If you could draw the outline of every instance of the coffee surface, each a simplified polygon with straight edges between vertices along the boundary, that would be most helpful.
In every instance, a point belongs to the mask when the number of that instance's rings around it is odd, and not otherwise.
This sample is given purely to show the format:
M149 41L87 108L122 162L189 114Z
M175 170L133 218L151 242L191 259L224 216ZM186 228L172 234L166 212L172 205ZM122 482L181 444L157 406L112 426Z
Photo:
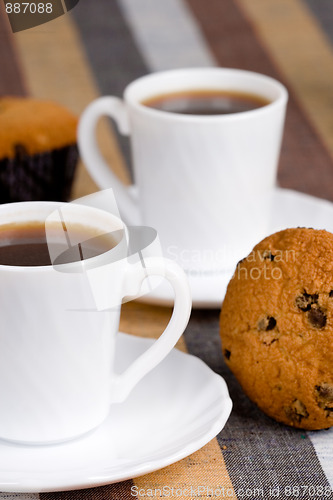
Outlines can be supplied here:
M79 261L94 257L106 252L116 245L114 237L110 234L98 235L96 229L91 227L80 225L70 225L70 235L66 234L68 228L64 227L61 231L57 228L52 229L50 238L46 239L45 224L36 220L35 222L14 223L0 226L0 265L21 266L47 266L52 264L49 252L49 245L53 245L57 255L56 264L61 264ZM81 243L70 245L70 239Z
M268 99L254 94L235 91L219 90L192 90L165 94L152 97L141 102L141 104L154 109L170 112L183 114L202 115L219 115L236 113L253 110L264 106L270 103Z

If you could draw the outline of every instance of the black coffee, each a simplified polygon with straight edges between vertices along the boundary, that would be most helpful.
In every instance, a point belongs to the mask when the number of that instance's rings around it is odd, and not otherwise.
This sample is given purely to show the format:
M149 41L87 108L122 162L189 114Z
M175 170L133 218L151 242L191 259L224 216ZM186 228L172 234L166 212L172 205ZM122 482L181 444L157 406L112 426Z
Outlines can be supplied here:
M74 262L97 256L108 251L116 245L116 241L113 235L109 234L97 235L96 229L78 224L70 227L70 235L72 240L81 242L75 245L71 245L68 238L64 238L64 231L59 236L59 231L55 228L50 241L46 239L45 227L43 223L38 221L34 222L16 223L0 226L0 265L23 266L43 266L52 265L48 247L49 244L55 245L58 257L55 263L60 264Z
M185 91L160 95L142 101L143 105L159 110L175 113L197 115L219 115L236 113L253 110L264 106L270 103L269 99L253 94L234 91L216 90L192 90L190 91Z

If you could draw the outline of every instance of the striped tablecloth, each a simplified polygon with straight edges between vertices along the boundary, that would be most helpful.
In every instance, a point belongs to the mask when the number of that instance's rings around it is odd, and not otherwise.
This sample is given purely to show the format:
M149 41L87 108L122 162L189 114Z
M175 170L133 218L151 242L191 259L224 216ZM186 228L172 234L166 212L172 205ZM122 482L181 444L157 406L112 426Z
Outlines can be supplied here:
M121 95L126 84L137 77L152 71L179 67L202 66L219 66L243 68L274 76L287 86L290 96L279 171L279 185L333 200L333 0L82 0L71 12L45 25L13 34L0 0L0 94L32 95L36 97L55 99L79 114L97 96L105 94ZM128 481L87 490L39 494L41 500L112 499L127 500L140 490L140 498L159 498L164 485L168 487L164 496L172 497L172 488L178 491L177 498L282 498L333 498L333 436L331 431L302 432L278 424L266 417L245 397L237 383L223 363L218 332L219 310L195 310L178 347L201 358L226 380L234 403L233 411L223 431L203 448L189 457L163 469ZM138 335L155 337L161 332L171 313L170 309L131 302L124 307L121 320L121 330ZM130 178L125 168L126 148L119 147L116 136L107 123L101 125L99 133L104 152L122 179L128 183ZM75 183L73 194L74 198L93 192L96 187L81 164ZM0 494L0 498L38 499L38 494Z

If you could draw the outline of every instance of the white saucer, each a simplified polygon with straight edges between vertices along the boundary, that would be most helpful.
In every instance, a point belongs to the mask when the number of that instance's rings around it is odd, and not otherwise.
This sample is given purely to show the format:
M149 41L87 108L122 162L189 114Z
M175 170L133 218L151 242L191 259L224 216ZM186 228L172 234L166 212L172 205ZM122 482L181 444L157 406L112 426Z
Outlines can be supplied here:
M318 229L324 229L333 232L333 203L328 201L298 192L277 187L274 190L270 202L270 220L268 226L267 235L271 234L279 230L291 227L310 227ZM223 300L228 283L233 274L237 261L235 261L233 267L228 269L207 273L188 275L194 308L220 308ZM172 289L167 283L163 282L158 288L154 289L151 293L140 298L141 301L158 305L164 305L169 306L173 305L173 294ZM251 247L244 251L244 257L252 250L252 244Z
M126 402L113 406L109 417L98 429L83 437L61 445L45 446L22 446L0 441L0 492L42 492L86 488L126 480L162 468L187 456L200 448L217 435L224 426L230 414L232 405L225 382L198 358L173 349L164 361L144 378L133 391ZM116 368L120 372L142 352L150 346L153 341L120 333L118 337L118 360L123 359Z

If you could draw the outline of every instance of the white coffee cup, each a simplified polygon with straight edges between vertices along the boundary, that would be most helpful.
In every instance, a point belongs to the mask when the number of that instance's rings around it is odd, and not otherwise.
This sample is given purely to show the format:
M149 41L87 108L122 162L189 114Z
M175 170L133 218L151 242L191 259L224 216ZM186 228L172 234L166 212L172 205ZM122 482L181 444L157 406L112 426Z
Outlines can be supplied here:
M124 226L121 220L106 211L77 204L62 204L51 202L24 202L0 206L0 231L3 224L34 221L45 221L60 209L65 208L66 223L81 224L94 227L102 234L116 231L118 241L115 247L105 253L83 261L66 264L41 266L0 265L0 438L21 443L40 444L59 442L74 438L94 429L108 416L111 403L123 401L142 377L160 362L173 347L185 328L190 314L191 300L186 277L182 269L173 262L160 258L146 258L143 266L141 261L128 258ZM175 293L174 311L171 319L162 336L121 375L114 373L113 365L117 353L115 348L122 300L124 296L139 296L142 281L149 275L163 275L171 284ZM98 300L101 289L109 299L104 305L104 309L96 306L96 291Z
M284 86L268 76L242 70L221 68L201 68L172 70L153 74L137 79L126 87L123 100L116 97L102 97L90 104L84 112L79 123L78 139L81 155L91 175L101 188L113 187L122 217L130 224L147 224L157 230L166 256L175 259L189 272L211 271L231 269L267 231L269 195L275 184L288 94ZM250 93L268 99L270 103L254 110L230 114L204 116L180 114L150 108L142 103L146 99L173 92L199 90L223 90ZM101 115L107 115L115 120L121 133L130 135L133 161L135 185L128 188L118 180L100 153L95 139L95 125Z

